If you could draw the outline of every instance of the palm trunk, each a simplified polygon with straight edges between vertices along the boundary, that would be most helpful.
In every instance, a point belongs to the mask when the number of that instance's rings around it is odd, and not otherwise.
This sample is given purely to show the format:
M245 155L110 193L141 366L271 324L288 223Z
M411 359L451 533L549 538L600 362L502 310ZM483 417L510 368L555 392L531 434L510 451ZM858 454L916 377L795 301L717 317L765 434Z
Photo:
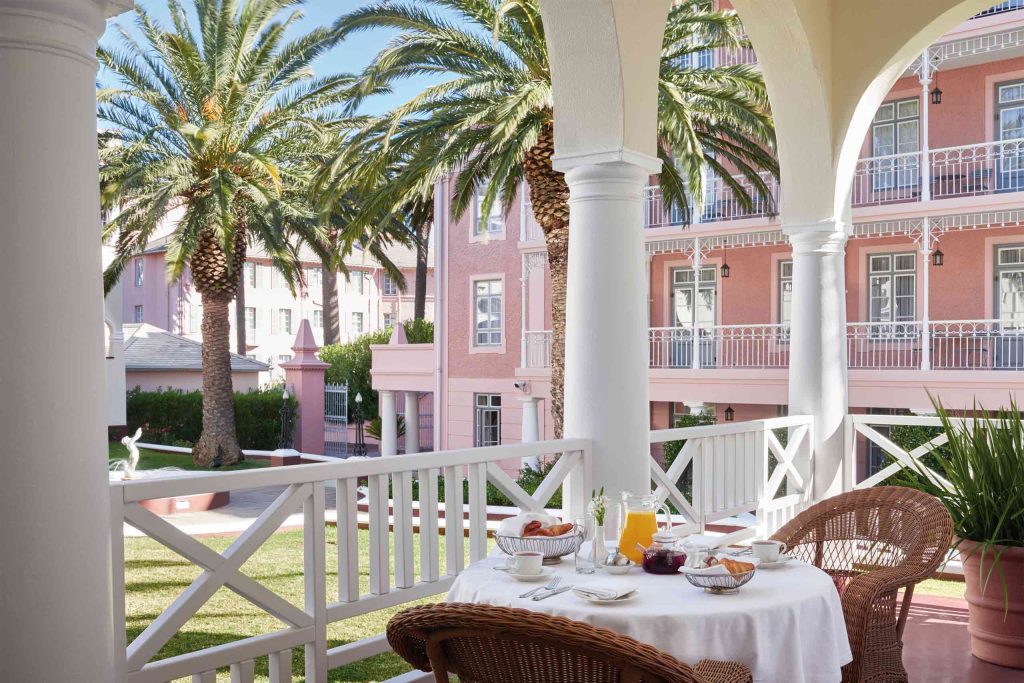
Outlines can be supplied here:
M236 312L235 319L236 352L240 356L245 356L247 351L246 328L246 321L245 286L244 279L239 286L235 298Z
M332 264L324 260L322 264L322 290L321 295L323 307L324 344L335 344L340 343L339 299L338 301L337 273Z
M414 312L414 319L421 320L425 318L425 312L427 280L429 241L431 227L430 220L423 222L416 230L416 258Z
M555 438L563 438L565 335L565 311L567 276L569 230L568 187L563 174L554 170L551 163L554 146L552 126L548 124L543 128L536 145L528 151L524 163L525 177L530 189L530 196L535 217L545 236L551 285L552 344L551 355L551 409Z
M203 430L200 438L193 448L193 458L196 465L206 467L217 461L225 465L237 463L242 457L237 438L234 415L232 376L230 360L230 348L229 299L222 294L205 292L202 294L203 312L202 326L203 412Z

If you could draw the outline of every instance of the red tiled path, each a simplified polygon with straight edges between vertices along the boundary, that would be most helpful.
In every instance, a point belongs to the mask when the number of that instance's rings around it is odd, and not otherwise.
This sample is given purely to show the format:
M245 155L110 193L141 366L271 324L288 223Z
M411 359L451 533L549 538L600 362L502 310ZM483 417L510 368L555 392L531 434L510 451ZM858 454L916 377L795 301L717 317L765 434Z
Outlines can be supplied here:
M904 636L903 660L912 683L1024 683L1024 670L1010 669L989 664L973 657L970 651L970 638L967 629L968 614L966 602L958 599L924 595L914 595Z

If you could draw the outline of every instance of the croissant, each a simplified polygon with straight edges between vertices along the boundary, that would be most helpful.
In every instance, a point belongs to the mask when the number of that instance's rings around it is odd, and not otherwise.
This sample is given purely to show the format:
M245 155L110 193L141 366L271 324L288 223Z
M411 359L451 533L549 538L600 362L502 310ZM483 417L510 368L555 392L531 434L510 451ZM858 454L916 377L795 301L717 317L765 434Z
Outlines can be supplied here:
M725 558L720 558L719 563L723 566L733 575L742 574L751 571L756 568L754 564Z
M536 532L542 527L542 523L538 520L534 520L526 524L523 529L522 534L523 537L536 535Z
M560 536L569 532L574 528L574 524L570 523L564 523L562 524L557 524L547 528L551 532L550 535L553 536Z

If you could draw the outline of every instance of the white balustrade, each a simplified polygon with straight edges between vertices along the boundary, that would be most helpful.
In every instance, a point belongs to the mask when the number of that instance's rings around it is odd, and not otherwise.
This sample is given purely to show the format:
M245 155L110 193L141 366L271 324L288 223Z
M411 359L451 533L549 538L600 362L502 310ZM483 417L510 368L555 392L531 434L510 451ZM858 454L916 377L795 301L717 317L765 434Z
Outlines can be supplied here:
M847 339L848 361L850 369L912 369L919 368L921 364L921 323L916 321L905 321L901 322L847 322Z
M920 199L921 152L906 153L864 158L858 160L853 180L852 195L852 206L859 206L917 201Z
M788 366L789 352L789 326L777 324L758 325L718 325L699 328L699 368L784 368ZM650 368L692 368L694 348L693 330L690 326L651 328L649 332L650 344Z
M942 427L939 418L922 416L866 415L847 415L847 441L844 466L844 490L862 489L885 484L890 477L903 470L926 477L936 485L949 487L949 483L925 463L923 458L948 441L946 434L940 433L914 449L908 451L894 442L889 433L893 426ZM858 461L867 459L858 457L858 442L875 447L891 457L892 462L874 472L866 472L867 476L861 480L857 473ZM964 423L964 419L954 419L958 423Z
M960 370L1024 370L1024 324L988 319L986 320L932 321L929 326L931 339L931 362L933 369Z
M1005 192L1014 192L1024 190L1024 140L1005 140L932 150L930 154L930 174L933 199Z
M761 177L769 190L767 195L758 190L749 179L741 175L732 176L728 181L719 177L708 177L705 189L705 199L702 214L690 216L693 223L707 223L773 216L777 211L779 192L778 180L767 173L761 173ZM684 213L679 207L671 205L664 201L660 186L645 187L644 222L646 228L664 227L683 224ZM738 186L753 200L749 206L745 205L735 190Z
M541 330L539 331L528 331L525 333L526 343L526 350L525 367L530 368L549 368L551 364L552 334L551 330Z
M970 18L974 19L1017 10L1024 9L1024 0L1006 0L981 11Z
M733 543L761 535L770 535L810 503L810 430L812 418L808 416L791 416L781 418L735 423L651 431L651 444L660 444L672 441L686 441L667 471L657 457L652 456L651 472L656 494L662 502L670 502L693 530L703 532L709 524L719 523L744 513L756 513L757 525L729 533L726 543ZM689 466L690 471L688 495L684 475ZM785 446L775 430L786 432Z
M118 683L164 683L191 675L193 681L213 681L218 668L230 668L232 681L252 682L254 658L269 656L271 683L291 683L292 650L304 648L306 681L323 683L329 670L390 650L383 635L336 647L327 647L327 624L446 592L464 564L464 539L467 535L471 561L484 557L487 546L487 482L491 483L524 511L542 511L560 486L563 490L563 517L582 513L590 483L587 479L590 444L585 438L224 473L166 477L111 483L111 495L115 617L122 628L125 620L124 524L131 525L205 571L129 644L121 638ZM219 553L138 504L150 499L283 486L284 490L223 553ZM222 587L228 588L285 624L280 630L155 661L156 652ZM240 571L242 566L289 517L303 512L305 600L302 609ZM560 458L533 496L526 492L498 466L499 461L554 456ZM336 491L338 596L326 596L326 489ZM368 526L370 539L369 567L362 567L358 550L359 525ZM447 555L439 554L439 511L443 509ZM420 529L419 580L415 579L414 525ZM361 594L359 580L361 570L370 574L369 594ZM439 477L444 477L447 501L438 503ZM358 501L360 480L368 481L367 500ZM420 484L418 505L412 499L412 477ZM468 500L463 502L463 482L468 480ZM389 483L395 497L389 500Z

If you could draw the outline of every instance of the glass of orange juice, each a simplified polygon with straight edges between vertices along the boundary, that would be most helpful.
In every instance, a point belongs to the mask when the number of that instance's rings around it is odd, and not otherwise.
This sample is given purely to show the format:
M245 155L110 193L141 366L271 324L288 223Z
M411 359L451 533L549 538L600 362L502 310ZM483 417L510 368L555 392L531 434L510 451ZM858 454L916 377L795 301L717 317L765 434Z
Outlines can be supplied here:
M653 536L658 530L657 512L661 511L665 514L667 530L671 528L670 514L667 507L660 503L656 495L650 494L635 494L624 490L622 494L622 506L619 513L624 517L620 522L621 530L619 541L619 551L637 565L643 561L643 553L640 547L647 548L651 544Z

